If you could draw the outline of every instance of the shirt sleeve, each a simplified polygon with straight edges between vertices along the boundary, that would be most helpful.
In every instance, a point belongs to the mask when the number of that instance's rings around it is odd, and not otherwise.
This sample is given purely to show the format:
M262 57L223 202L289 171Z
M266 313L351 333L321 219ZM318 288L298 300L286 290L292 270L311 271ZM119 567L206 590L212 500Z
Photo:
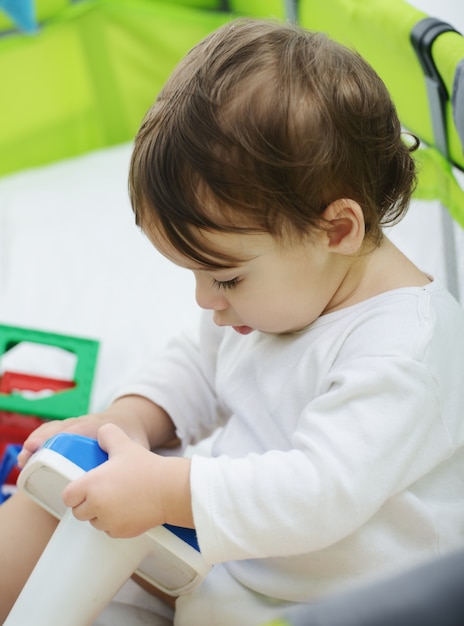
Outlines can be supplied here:
M331 545L355 531L380 509L386 500L403 490L453 453L453 444L441 417L440 394L434 378L421 362L401 357L395 358L364 357L332 369L329 390L311 402L302 412L293 442L295 447L288 451L276 450L235 459L227 457L193 459L191 478L194 519L203 556L211 563L241 559L288 556L316 551Z
M119 389L117 396L130 395L139 395L148 399L160 406L168 413L175 425L177 435L184 445L194 444L210 434L224 422L226 414L217 397L214 386L215 368L218 348L222 336L221 329L214 326L209 316L205 315L201 319L199 332L184 332L170 342L165 350L149 363L132 382Z

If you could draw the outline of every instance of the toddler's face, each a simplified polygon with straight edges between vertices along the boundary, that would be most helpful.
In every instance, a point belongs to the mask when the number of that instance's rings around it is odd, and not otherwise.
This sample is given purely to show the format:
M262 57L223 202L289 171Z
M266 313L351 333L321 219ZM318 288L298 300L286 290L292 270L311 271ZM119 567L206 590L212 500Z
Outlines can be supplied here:
M254 330L278 334L294 332L305 328L322 314L338 308L341 304L338 289L343 280L344 265L338 256L331 253L327 241L327 235L323 232L309 239L284 245L268 234L205 233L201 234L208 243L208 250L212 247L219 252L238 259L233 267L221 269L197 265L172 247L165 239L151 238L156 248L165 256L177 265L193 271L196 282L196 300L200 307L214 311L214 322L220 326L232 326L238 333L247 334Z

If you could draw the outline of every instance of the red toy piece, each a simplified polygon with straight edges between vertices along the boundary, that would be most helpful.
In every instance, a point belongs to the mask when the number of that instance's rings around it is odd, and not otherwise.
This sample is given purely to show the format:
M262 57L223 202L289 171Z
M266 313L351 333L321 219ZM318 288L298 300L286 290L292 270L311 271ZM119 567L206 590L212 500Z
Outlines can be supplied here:
M0 393L10 394L16 391L26 391L37 392L45 390L49 390L57 392L70 389L76 386L75 382L71 380L65 380L45 377L10 371L5 371L0 379Z
M38 417L29 415L23 415L4 411L0 411L0 460L3 459L6 449L9 444L16 444L21 445L31 432L46 421ZM19 472L18 468L15 466L6 479L7 484L15 485Z
M14 393L29 392L36 393L47 390L52 394L75 387L74 381L62 380L10 371L5 371L0 379L0 393L10 395ZM29 434L45 421L37 416L27 415L5 411L0 411L0 460L4 458L8 444L22 444ZM20 471L15 465L6 478L5 484L15 485Z

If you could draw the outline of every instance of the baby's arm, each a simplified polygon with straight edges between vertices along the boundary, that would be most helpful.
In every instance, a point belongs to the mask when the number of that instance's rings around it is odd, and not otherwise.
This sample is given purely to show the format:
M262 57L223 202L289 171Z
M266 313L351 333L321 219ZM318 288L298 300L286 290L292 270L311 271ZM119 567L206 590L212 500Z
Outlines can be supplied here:
M31 433L24 443L23 448L18 458L19 465L23 466L31 455L49 438L60 432L67 432L79 434L97 439L100 427L107 423L112 423L118 426L133 440L146 448L153 448L161 446L171 440L175 434L174 425L167 413L160 407L149 400L140 396L132 395L119 398L105 411L64 420L59 420L47 422Z

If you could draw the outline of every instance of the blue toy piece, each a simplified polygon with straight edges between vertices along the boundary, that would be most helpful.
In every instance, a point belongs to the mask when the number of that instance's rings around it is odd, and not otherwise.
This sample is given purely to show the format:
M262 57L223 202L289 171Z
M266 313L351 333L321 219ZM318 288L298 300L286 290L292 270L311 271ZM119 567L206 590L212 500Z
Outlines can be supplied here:
M4 486L10 474L17 464L17 458L22 446L14 444L11 444L6 446L3 457L0 461L0 504L10 497L11 493L6 492Z
M48 439L42 446L42 449L49 449L59 454L75 464L86 472L93 469L104 462L108 460L108 454L101 448L96 440L80 435L69 433L60 433Z

